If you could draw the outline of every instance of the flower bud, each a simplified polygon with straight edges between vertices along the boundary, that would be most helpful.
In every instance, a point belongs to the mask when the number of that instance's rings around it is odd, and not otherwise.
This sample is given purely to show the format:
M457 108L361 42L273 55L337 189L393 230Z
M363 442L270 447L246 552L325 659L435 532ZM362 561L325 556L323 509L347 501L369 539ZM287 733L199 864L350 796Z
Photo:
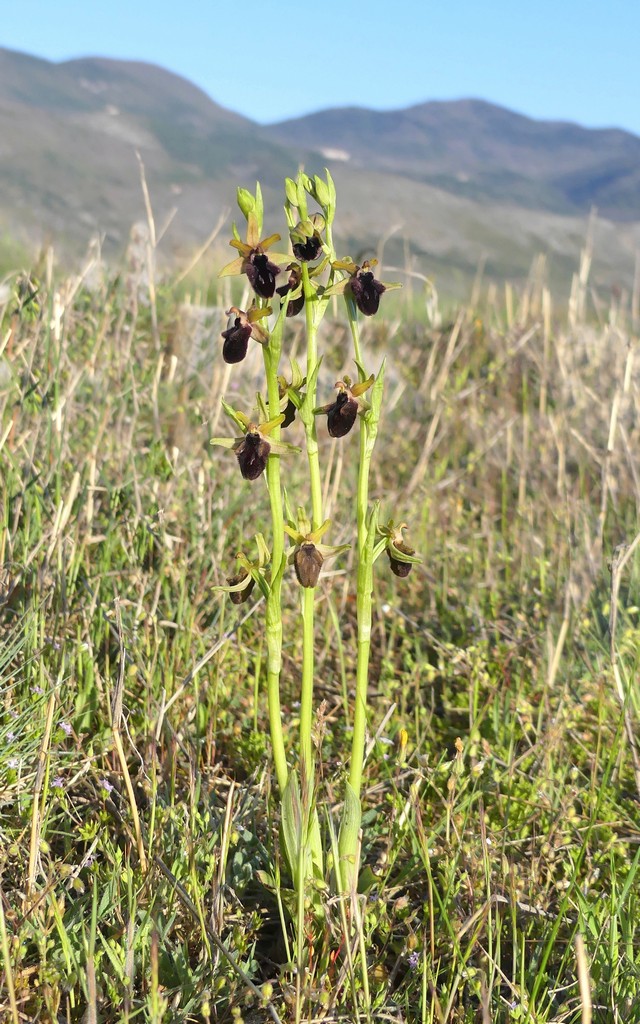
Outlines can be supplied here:
M237 190L237 199L238 205L245 218L249 219L249 215L255 212L256 201L253 195L246 188L239 187Z

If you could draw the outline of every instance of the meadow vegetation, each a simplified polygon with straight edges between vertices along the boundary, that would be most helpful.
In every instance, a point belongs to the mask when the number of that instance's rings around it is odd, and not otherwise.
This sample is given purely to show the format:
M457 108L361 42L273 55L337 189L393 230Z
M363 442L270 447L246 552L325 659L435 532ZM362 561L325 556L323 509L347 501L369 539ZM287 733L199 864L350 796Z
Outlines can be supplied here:
M591 292L586 251L564 303L552 302L542 264L519 291L478 283L466 306L444 308L430 282L412 276L362 328L362 345L376 367L387 356L386 396L370 489L386 520L401 509L422 560L404 581L382 571L375 578L359 896L349 899L328 882L305 907L303 972L296 977L294 892L279 842L279 802L268 740L263 599L258 590L240 607L217 590L234 570L236 553L270 516L266 486L241 480L234 460L208 444L221 429L221 397L248 409L262 380L260 345L251 345L240 376L220 359L224 309L249 302L228 280L208 281L206 297L188 279L156 281L144 253L132 251L117 273L106 271L94 255L77 277L57 275L50 259L4 279L0 343L0 1019L12 1022L392 1021L427 1024L640 1022L639 613L640 396L637 361L638 295ZM351 738L356 651L354 554L328 564L316 592L315 749L321 780L317 809L325 836L338 835ZM357 462L349 439L321 437L323 503L335 545L354 514ZM302 649L296 578L286 577L282 593L285 636L281 699L293 736L298 724ZM337 296L321 328L323 393L354 368ZM302 328L290 322L286 351L300 354ZM292 457L286 467L293 488L306 469Z

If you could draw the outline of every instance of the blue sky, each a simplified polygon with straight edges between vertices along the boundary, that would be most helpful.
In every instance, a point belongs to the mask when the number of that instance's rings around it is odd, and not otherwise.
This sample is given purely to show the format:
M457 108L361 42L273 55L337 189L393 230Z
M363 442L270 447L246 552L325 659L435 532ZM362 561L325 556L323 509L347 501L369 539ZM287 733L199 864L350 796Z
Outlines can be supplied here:
M277 4L254 0L182 0L178 3L161 0L99 0L82 4L75 0L25 0L15 18L4 18L1 45L57 61L91 54L158 63L192 80L218 102L260 122L270 122L332 106L358 105L390 110L431 99L479 97L535 117L577 121L588 126L618 126L640 134L640 0L529 0L528 4L504 0L397 0L287 1Z

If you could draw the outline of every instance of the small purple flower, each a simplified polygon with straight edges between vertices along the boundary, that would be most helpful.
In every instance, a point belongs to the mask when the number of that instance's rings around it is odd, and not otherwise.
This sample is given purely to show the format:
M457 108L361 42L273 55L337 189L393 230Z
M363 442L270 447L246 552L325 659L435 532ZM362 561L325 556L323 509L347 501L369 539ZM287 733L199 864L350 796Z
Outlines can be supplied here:
M9 742L15 740L16 736L15 732L11 731L7 731L7 737L6 737Z
M416 950L409 955L408 960L408 965L411 970L414 971L418 968L420 961L420 953Z
M62 730L67 736L71 736L72 732L72 724L67 721L63 721L59 723Z
M58 789L64 789L64 780L62 776L56 776L53 780L53 788Z
M108 793L110 793L113 791L114 787L106 778L100 779L100 787Z
M43 688L38 685L34 685L31 689L32 693L36 694L37 695L42 695L44 692Z
M20 765L20 761L18 757L13 757L8 759L7 763L9 768L13 769L17 769Z

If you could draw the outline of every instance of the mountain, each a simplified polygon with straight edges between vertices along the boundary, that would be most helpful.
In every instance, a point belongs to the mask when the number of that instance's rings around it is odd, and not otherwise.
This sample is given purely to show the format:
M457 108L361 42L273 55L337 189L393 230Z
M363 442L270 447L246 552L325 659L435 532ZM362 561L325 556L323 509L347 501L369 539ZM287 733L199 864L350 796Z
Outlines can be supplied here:
M635 253L640 247L640 139L617 129L595 131L568 124L538 122L478 100L426 104L390 113L358 109L331 110L266 127L221 107L190 82L157 66L92 57L58 64L0 48L0 244L11 239L30 249L50 239L63 258L74 258L97 232L104 238L103 252L116 256L124 250L133 223L146 219L136 152L142 157L158 231L163 235L158 256L166 262L183 258L205 239L224 208L233 208L236 184L252 187L258 178L263 186L268 231L281 224L282 178L303 163L310 173L329 167L337 182L340 207L335 229L341 253L370 251L385 237L385 262L404 262L411 251L414 269L435 279L441 292L461 291L481 263L494 279L525 277L536 254L546 253L552 285L564 285L576 266L591 206L598 206L594 268L595 282L628 287L633 279Z
M619 129L588 129L566 122L540 122L480 100L461 100L446 102L429 102L400 111L382 112L356 108L332 109L271 126L270 136L302 154L309 150L335 152L352 166L396 174L475 199L508 202L528 208L570 214L587 213L595 205L603 217L624 222L640 220L640 138Z

